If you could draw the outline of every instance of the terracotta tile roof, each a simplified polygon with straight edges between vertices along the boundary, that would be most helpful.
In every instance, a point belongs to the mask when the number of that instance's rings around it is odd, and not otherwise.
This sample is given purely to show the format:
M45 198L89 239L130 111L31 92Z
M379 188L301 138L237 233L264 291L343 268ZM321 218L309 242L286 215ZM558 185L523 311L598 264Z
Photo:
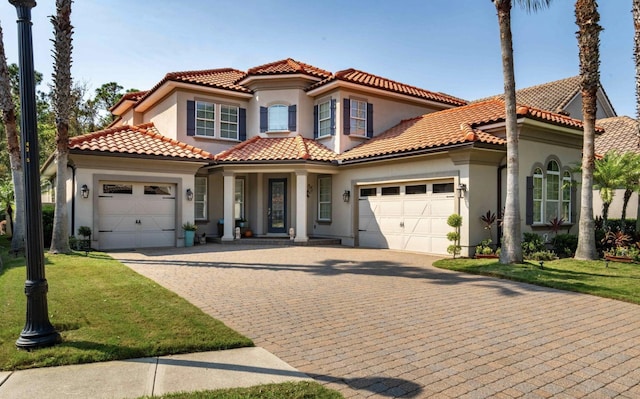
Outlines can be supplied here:
M499 99L493 99L460 107L432 113L404 121L383 133L342 154L338 158L346 161L387 155L407 153L446 146L475 142L502 145L506 144L505 140L481 130L482 125L505 121L505 103ZM517 111L518 116L539 120L566 127L579 129L583 126L579 120L526 106L518 106Z
M208 160L213 159L212 154L197 148L161 135L152 123L147 123L135 126L122 126L74 137L69 139L69 149L71 150L126 154L178 158L200 160Z
M537 108L557 113L562 112L568 103L577 95L580 90L580 76L575 76L550 82L517 90L516 93L516 99L519 104L525 104ZM498 98L503 100L504 94L499 95L477 100L477 102Z
M291 59L290 57L286 59L282 60L254 67L247 71L247 75L267 75L290 74L297 74L299 73L321 78L323 79L332 76L331 72Z
M468 104L465 100L448 95L443 93L433 92L398 82L355 69L349 69L338 72L324 80L313 85L307 89L309 91L333 81L338 80L362 85L387 91L439 102L458 106Z
M630 152L640 153L640 139L637 120L627 116L615 117L600 119L596 121L597 125L602 126L606 132L595 139L595 152L598 154L606 154L608 151L613 150L623 153Z
M118 107L120 104L127 100L136 102L138 101L145 96L148 92L149 91L139 91L135 92L132 92L126 93L112 106L108 109L111 111Z
M235 162L250 161L275 161L298 160L327 161L332 161L336 159L336 154L326 147L314 140L298 135L294 137L276 138L264 138L256 136L214 156L215 161L231 161Z

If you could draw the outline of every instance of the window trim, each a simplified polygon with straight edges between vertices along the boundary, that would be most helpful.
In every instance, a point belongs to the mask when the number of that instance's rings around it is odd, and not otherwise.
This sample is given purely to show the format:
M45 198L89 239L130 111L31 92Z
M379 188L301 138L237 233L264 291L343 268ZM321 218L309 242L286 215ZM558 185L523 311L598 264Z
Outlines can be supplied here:
M219 138L223 139L232 140L239 140L239 136L240 128L239 130L240 122L240 107L232 105L224 104L220 104L218 108L220 112L220 131ZM227 137L223 136L224 131L223 124L231 125L235 125L235 137ZM235 110L235 122L231 121L225 121L223 118L225 108L231 110Z
M332 222L332 175L321 175L323 176L318 176L317 181L318 192L317 197L317 220L320 222ZM327 200L323 201L322 199L323 195L323 188L322 181L328 181L328 185L326 187L328 190L328 196ZM328 206L328 217L323 217L322 213L323 209L323 205Z
M203 220L207 220L208 212L207 206L208 188L208 180L207 176L195 176L194 185L194 197L193 201L194 203L194 219L199 221ZM197 207L195 206L200 203L202 204L203 214L199 216L196 211ZM199 197L199 187L204 186L204 192L200 201ZM204 181L204 185L199 185L197 181Z
M526 195L526 224L534 227L549 226L550 222L554 217L563 218L563 225L572 225L575 221L575 207L576 195L574 189L574 182L572 178L572 173L568 167L564 167L556 156L551 156L546 159L544 163L537 162L532 166L531 175L527 176ZM549 194L550 175L558 179L558 198L550 199ZM550 207L555 204L557 211L557 215L547 215ZM540 197L536 197L535 183L539 181L540 189ZM536 204L538 204L540 214L536 220L535 214ZM552 162L557 166L557 170L548 169L552 166Z
M317 137L319 138L331 136L331 99L326 99L328 100L318 103L318 116L317 114L318 120L317 119L318 126L318 132ZM322 115L321 109L323 105L327 105L327 114L326 118L322 118L321 113ZM326 127L326 134L322 134L323 129L322 122L326 122L327 126Z
M349 119L350 127L349 131L351 135L363 137L367 137L368 107L367 102L362 100L356 99L350 99ZM359 105L363 105L363 117L358 116L353 114L354 110L354 105L356 106L355 111L361 111ZM364 122L363 130L356 129L358 121Z

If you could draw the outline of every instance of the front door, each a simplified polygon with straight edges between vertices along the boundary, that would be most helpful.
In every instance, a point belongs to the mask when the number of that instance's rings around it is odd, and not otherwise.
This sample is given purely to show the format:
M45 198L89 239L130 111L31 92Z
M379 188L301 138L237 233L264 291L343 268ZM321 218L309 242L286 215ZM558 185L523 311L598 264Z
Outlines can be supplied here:
M286 179L269 179L269 189L268 212L268 233L286 233L286 191L287 193L286 184Z

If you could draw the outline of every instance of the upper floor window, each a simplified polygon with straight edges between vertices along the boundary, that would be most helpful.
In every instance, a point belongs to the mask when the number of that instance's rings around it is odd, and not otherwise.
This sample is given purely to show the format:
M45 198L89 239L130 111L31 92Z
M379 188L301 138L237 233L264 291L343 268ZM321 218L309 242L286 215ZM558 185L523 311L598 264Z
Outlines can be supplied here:
M318 137L327 136L331 134L331 102L329 101L318 104Z
M350 133L356 135L366 135L367 109L367 103L363 101L355 100L350 100Z
M187 100L186 127L186 135L207 138L215 138L239 140L241 141L246 140L246 109L235 106L202 101Z
M343 133L346 135L355 135L369 137L373 137L373 104L360 100L345 98L343 104Z
M213 137L215 134L215 104L201 101L196 101L196 135L201 136L206 136Z
M234 139L238 140L238 107L231 106L225 105L220 105L220 137L223 138Z
M268 131L284 131L288 130L288 106L280 104L273 105L268 108Z
M545 167L536 167L533 172L533 175L527 178L527 224L545 224L556 218L562 218L564 222L572 222L573 207L575 206L571 173L568 171L561 172L560 164L554 160L550 160Z

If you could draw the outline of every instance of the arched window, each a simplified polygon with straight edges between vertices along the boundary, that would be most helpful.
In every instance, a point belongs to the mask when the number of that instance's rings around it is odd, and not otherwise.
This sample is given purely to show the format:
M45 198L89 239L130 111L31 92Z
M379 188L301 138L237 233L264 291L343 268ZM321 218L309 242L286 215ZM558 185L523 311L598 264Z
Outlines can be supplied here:
M569 171L565 171L563 174L562 185L562 211L561 215L563 219L567 222L572 222L571 217L571 201L573 201L572 194L572 182L571 175Z
M547 166L546 187L546 198L545 221L548 221L556 217L559 217L560 189L560 175L559 166L556 161L553 160L548 162Z
M571 217L574 198L572 198L572 179L570 171L562 171L559 163L555 160L549 160L545 166L539 166L534 168L533 175L527 178L527 224L546 224L556 218L562 218L565 223L572 222Z

